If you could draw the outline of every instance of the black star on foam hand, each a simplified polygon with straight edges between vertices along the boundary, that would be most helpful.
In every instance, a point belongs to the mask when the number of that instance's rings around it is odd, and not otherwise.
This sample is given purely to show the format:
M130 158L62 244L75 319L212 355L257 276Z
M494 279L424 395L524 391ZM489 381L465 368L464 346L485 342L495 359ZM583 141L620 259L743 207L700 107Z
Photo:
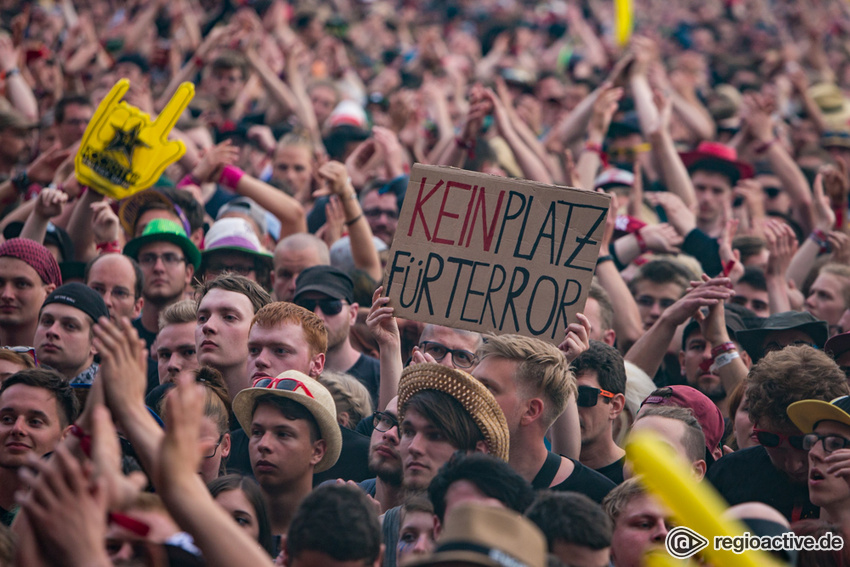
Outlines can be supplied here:
M115 127L115 135L105 148L105 151L113 151L122 152L126 157L128 162L132 161L132 156L136 147L142 147L147 148L151 147L138 138L140 125L138 124L129 130L125 130Z

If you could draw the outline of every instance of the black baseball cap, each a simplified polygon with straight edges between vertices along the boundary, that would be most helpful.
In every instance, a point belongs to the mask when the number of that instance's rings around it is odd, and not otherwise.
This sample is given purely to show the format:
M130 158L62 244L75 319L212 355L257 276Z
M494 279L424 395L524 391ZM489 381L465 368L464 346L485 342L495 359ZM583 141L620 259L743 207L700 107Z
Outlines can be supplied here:
M332 266L323 265L308 268L302 271L296 279L295 301L302 295L308 292L318 292L326 295L334 299L343 299L350 303L354 303L354 289L353 282L350 276L341 270Z

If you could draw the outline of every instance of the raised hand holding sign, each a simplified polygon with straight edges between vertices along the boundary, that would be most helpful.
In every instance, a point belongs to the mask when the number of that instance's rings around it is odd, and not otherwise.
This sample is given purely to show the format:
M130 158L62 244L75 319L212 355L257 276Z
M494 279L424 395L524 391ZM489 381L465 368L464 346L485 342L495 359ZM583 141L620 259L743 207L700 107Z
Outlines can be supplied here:
M98 107L85 132L75 160L75 172L78 181L105 195L117 199L121 199L152 186L168 166L178 160L185 152L185 145L180 141L169 141L167 136L195 94L192 83L183 83L153 123L149 115L121 100L129 88L129 80L123 79L117 82Z

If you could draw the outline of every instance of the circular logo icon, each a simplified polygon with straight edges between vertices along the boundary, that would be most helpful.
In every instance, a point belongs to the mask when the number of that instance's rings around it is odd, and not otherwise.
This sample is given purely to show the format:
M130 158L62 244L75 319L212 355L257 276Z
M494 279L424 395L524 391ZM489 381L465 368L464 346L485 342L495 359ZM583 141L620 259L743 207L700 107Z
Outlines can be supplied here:
M679 526L669 531L665 540L665 546L669 554L678 559L686 559L691 557L709 545L709 541L704 537L687 527Z

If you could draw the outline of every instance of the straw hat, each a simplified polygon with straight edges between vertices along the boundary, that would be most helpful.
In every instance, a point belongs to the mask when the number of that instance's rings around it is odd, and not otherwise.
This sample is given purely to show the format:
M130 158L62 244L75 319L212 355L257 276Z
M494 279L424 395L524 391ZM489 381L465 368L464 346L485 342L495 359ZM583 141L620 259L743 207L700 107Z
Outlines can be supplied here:
M326 451L324 456L315 467L314 472L322 472L333 466L339 458L342 442L340 427L337 422L335 402L326 387L314 379L298 371L291 370L278 374L277 378L288 378L301 382L304 387L292 390L258 387L247 388L238 393L233 402L233 412L245 433L250 432L256 401L259 397L269 395L290 399L304 406L313 416L319 427L320 437L326 441Z
M468 373L435 363L424 363L408 366L401 375L398 394L399 417L402 421L407 403L414 394L424 390L436 390L447 394L456 399L470 415L482 433L490 453L504 461L508 460L510 442L507 421L498 403L488 389Z
M447 515L444 527L433 553L425 558L411 563L411 567L464 563L492 567L545 567L547 563L547 546L545 537L536 525L526 518L512 510L474 503L460 505Z

